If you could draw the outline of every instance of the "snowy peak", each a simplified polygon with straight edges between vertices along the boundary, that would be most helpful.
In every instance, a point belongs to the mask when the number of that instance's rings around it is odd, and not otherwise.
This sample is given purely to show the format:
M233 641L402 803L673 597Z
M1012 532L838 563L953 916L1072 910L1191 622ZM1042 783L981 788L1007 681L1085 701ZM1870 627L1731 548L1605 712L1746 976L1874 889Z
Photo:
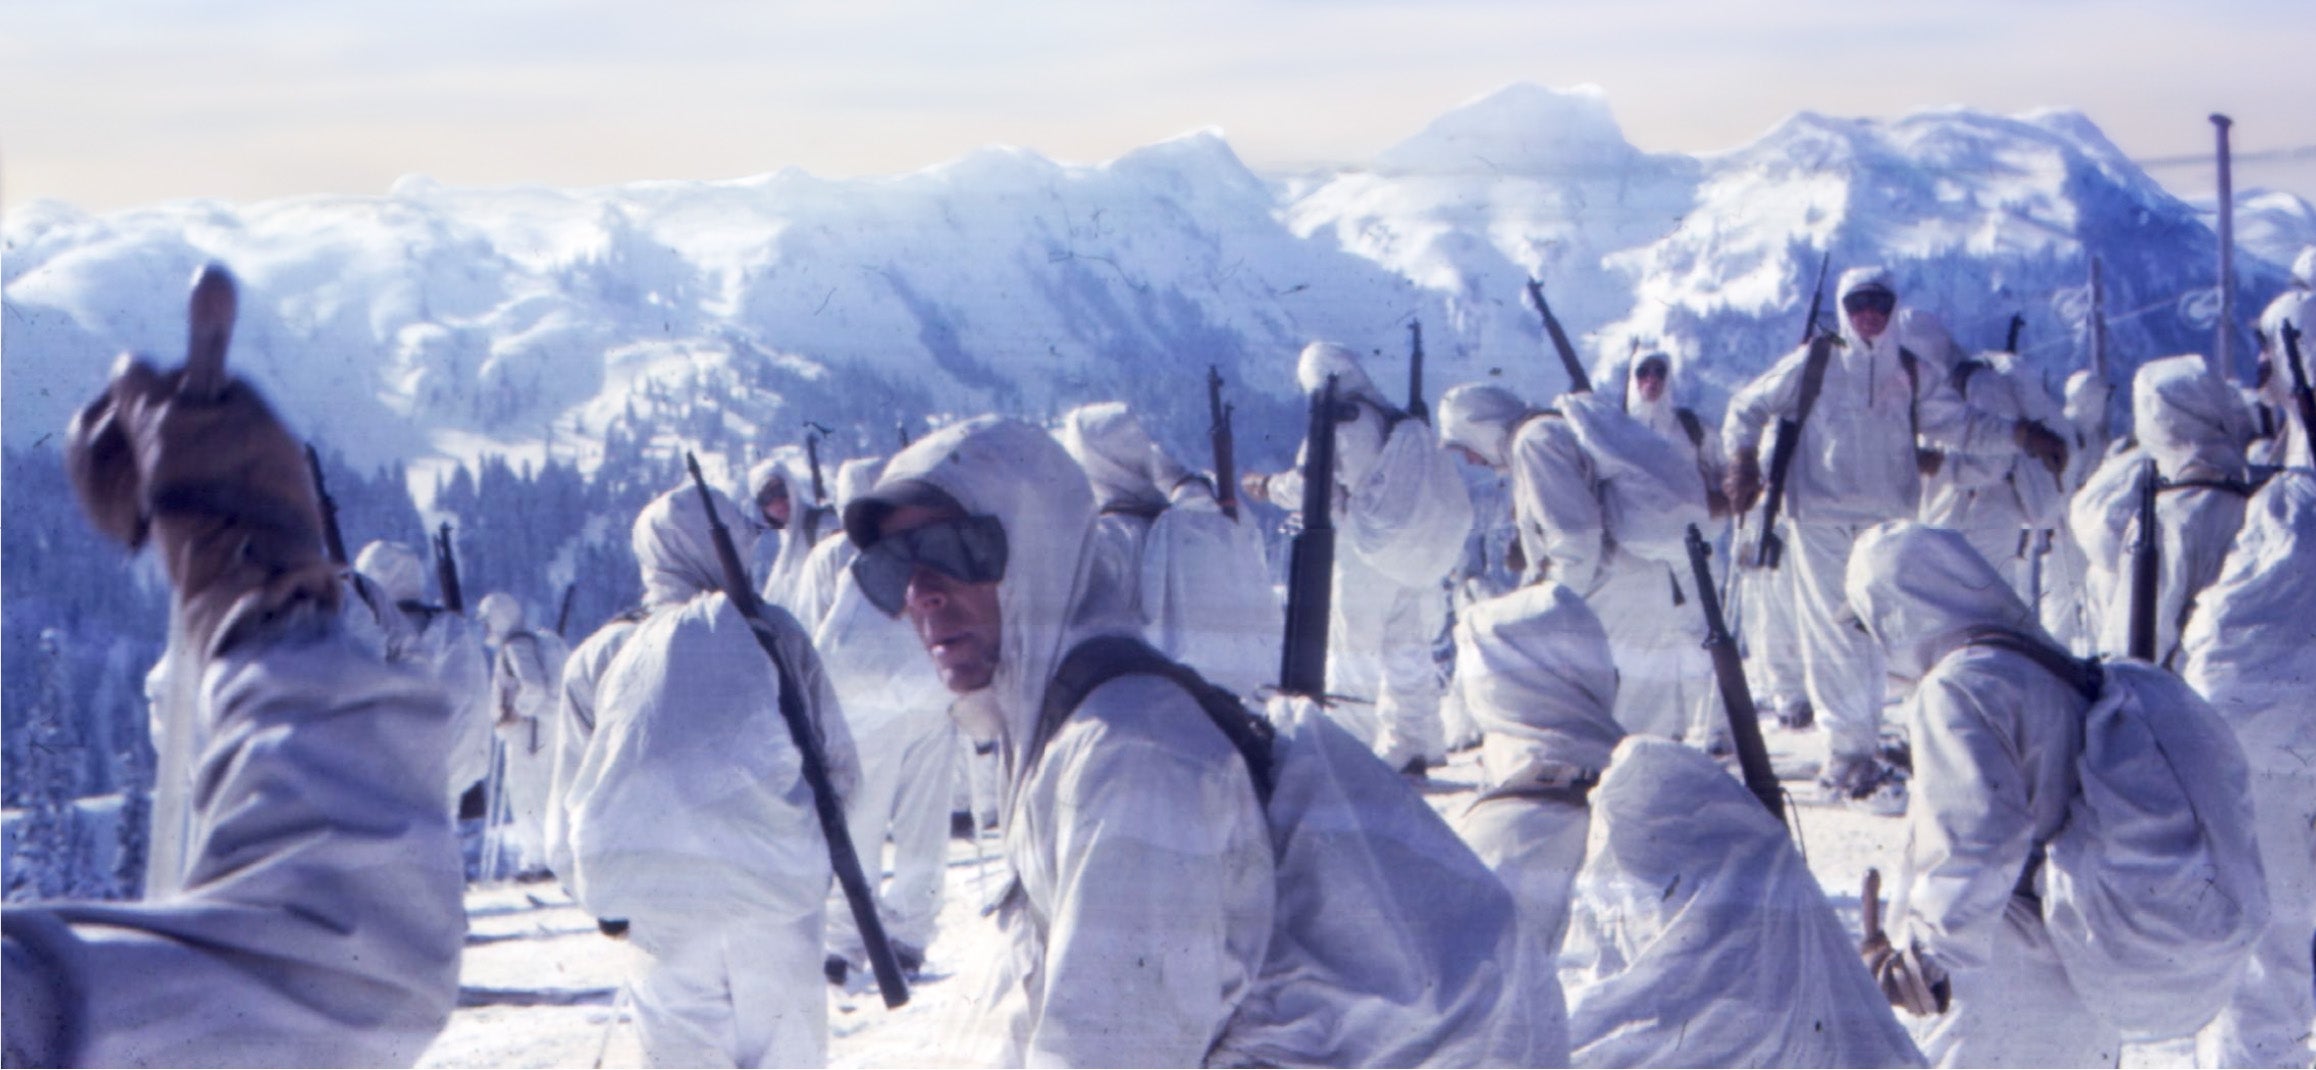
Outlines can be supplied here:
M1383 151L1374 159L1374 169L1388 173L1461 173L1544 176L1570 176L1620 171L1640 154L1626 139L1610 111L1604 91L1594 84L1555 90L1530 83L1515 83L1462 105L1438 117L1417 134Z

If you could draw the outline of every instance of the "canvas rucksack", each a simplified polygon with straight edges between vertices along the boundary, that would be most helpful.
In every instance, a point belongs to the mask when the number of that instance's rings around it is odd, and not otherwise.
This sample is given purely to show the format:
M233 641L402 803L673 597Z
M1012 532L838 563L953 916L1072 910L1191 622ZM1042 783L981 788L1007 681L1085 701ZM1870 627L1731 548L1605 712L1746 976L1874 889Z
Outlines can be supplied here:
M1120 675L1156 675L1181 685L1246 761L1266 818L1275 858L1276 910L1264 966L1208 1058L1213 1065L1328 1066L1488 1065L1504 1057L1485 1048L1504 988L1502 965L1515 930L1513 902L1499 880L1402 778L1327 716L1295 700L1271 722L1250 712L1235 696L1134 638L1101 636L1071 649L1048 688L1026 766L1033 766L1051 736L1093 689Z
M2044 886L2042 913L2048 938L2070 981L2084 1001L2121 1027L2127 1040L2183 1036L2203 1027L2233 995L2238 975L2270 915L2265 878L2254 839L2247 763L2232 732L2205 700L2169 671L2137 660L2079 661L2016 633L1991 630L1970 636L1968 643L2013 651L2034 660L2089 700L2076 767L2078 787L2061 828L2040 847ZM2032 863L2021 885L2031 887Z

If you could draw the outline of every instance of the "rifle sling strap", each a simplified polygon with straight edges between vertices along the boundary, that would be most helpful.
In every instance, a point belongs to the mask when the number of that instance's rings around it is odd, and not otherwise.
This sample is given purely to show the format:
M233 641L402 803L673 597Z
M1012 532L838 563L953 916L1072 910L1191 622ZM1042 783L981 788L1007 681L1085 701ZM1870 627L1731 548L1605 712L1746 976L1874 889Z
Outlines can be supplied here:
M1700 452L1704 450L1705 430L1701 420L1694 410L1684 407L1674 409L1675 418L1694 449Z
M1048 742L1089 694L1103 684L1124 675L1147 675L1169 680L1186 691L1244 760L1258 800L1267 808L1273 787L1271 754L1276 732L1268 722L1248 712L1236 695L1207 681L1192 668L1170 660L1138 638L1112 635L1086 639L1068 652L1048 685L1023 769L1034 771Z

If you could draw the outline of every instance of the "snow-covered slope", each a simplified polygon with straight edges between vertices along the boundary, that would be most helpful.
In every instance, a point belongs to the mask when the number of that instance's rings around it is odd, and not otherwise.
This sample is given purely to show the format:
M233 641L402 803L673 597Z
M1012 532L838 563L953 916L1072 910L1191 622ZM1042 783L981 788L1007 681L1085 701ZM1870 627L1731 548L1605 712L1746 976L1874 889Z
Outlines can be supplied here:
M2316 246L2316 207L2297 195L2286 192L2254 188L2235 191L2235 232L2239 253L2259 258L2272 265L2287 269L2304 250ZM2209 226L2216 226L2216 197L2203 197L2192 201Z
M1821 250L1839 267L1881 261L1970 348L1994 345L2013 311L2026 314L2028 359L2055 373L2073 360L2088 255L2105 258L2119 371L2146 357L2209 346L2213 240L2205 221L2138 170L2079 113L2006 117L1953 109L1881 121L1797 114L1749 145L1706 156L1642 154L1625 140L1601 91L1516 85L1454 109L1357 171L1266 183L1214 132L1191 133L1098 165L1064 165L1021 150L991 148L912 174L837 182L790 170L738 181L644 183L603 189L456 189L413 176L383 196L170 204L95 217L50 201L6 219L1 374L6 441L20 446L57 431L123 348L172 357L182 347L182 284L199 260L223 259L246 283L236 360L273 391L292 420L363 464L408 457L423 493L442 464L488 453L590 457L614 422L664 446L681 440L742 461L793 439L807 417L838 428L838 453L889 449L893 424L993 409L1040 417L1085 400L1123 396L1190 457L1205 425L1198 373L1214 362L1232 383L1248 463L1282 461L1296 436L1290 356L1307 339L1326 336L1378 355L1377 380L1400 382L1408 320L1426 324L1432 390L1492 374L1537 397L1563 386L1520 285L1536 274L1589 360L1611 365L1636 344L1666 347L1694 367L1703 408L1794 343ZM2244 257L2239 308L2254 311L2284 280L2275 263ZM2290 229L2290 205L2260 217Z
M480 453L554 435L565 449L599 436L610 418L682 409L692 438L711 436L696 402L721 410L724 431L743 452L793 438L811 417L885 446L895 419L996 409L1038 415L1088 399L1123 396L1174 425L1205 407L1197 379L1209 362L1255 394L1241 402L1251 421L1283 422L1294 351L1308 338L1390 339L1427 298L1374 263L1291 233L1275 219L1273 194L1214 133L1193 133L1097 166L1065 166L1022 151L992 148L926 171L880 179L829 182L793 170L735 182L642 184L604 190L456 190L413 177L384 197L299 199L239 208L205 201L92 217L53 203L37 204L7 221L6 434L18 444L57 430L122 348L172 355L181 349L184 279L206 257L233 266L245 289L235 355L301 423L363 462L435 452Z
M2050 110L2011 118L1955 108L1882 121L1798 113L1745 147L1697 157L1649 157L1624 142L1598 90L1514 86L1465 105L1384 156L1393 166L1340 176L1299 196L1288 211L1300 233L1327 233L1447 299L1459 336L1517 388L1544 394L1561 382L1534 316L1519 299L1524 276L1540 271L1554 309L1596 371L1614 373L1635 345L1666 349L1696 373L1688 388L1707 412L1716 412L1729 391L1797 343L1821 256L1830 249L1833 269L1878 262L1895 270L1907 300L1938 313L1966 349L1998 347L2013 312L2026 315L2025 356L2055 376L2082 359L2077 337L2090 256L2105 260L2112 349L2127 366L2149 357L2210 346L2213 302L2195 298L2215 285L2216 241L2194 207L2166 193L2077 111ZM2253 309L2284 282L2277 265L2246 258L2239 265L2239 307Z
M1487 375L1531 396L1549 396L1567 385L1558 363L1542 341L1540 322L1523 296L1526 280L1540 279L1556 316L1575 334L1628 314L1635 296L1631 278L1603 268L1609 256L1665 239L1692 209L1701 170L1692 157L1643 155L1626 141L1599 89L1588 86L1562 92L1518 84L1449 112L1412 137L1386 150L1369 169L1343 173L1296 197L1285 212L1298 234L1333 234L1343 246L1378 262L1446 301L1448 320L1437 331L1441 384Z

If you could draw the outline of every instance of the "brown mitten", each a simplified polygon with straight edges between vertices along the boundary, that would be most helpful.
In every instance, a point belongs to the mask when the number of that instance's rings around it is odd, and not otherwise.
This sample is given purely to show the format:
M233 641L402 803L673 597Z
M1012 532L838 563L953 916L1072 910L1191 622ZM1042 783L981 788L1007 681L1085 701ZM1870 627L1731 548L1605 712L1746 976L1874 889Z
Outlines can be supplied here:
M2040 461L2057 477L2063 473L2068 458L2068 448L2065 439L2032 420L2020 420L2014 425L2013 437L2022 452Z
M1915 947L1897 951L1882 928L1878 870L1868 869L1861 897L1863 938L1859 949L1865 966L1890 1004L1920 1018L1944 1013L1951 1004L1950 984L1945 974Z
M1762 492L1762 476L1757 449L1739 449L1724 478L1724 490L1730 507L1739 512L1750 510Z
M224 376L223 353L233 314L231 284L214 268L196 289L193 304L193 346L185 367L162 373L140 358L123 357L105 391L74 416L66 436L66 466L82 506L99 530L133 548L153 539L177 595L194 651L207 657L222 652L242 629L305 599L333 609L339 596L333 570L321 550L319 512L301 448L251 386Z

